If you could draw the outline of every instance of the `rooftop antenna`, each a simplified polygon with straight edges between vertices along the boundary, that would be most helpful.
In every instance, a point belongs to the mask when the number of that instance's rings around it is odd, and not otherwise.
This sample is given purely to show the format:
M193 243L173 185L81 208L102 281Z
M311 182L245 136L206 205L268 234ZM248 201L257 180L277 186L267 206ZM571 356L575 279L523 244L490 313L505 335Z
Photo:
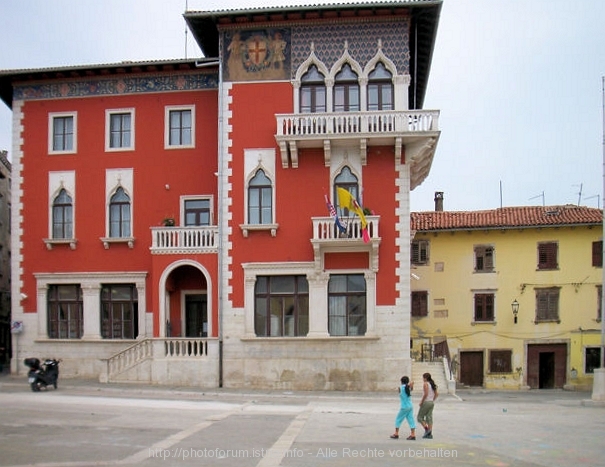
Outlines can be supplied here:
M582 183L578 185L572 185L575 186L579 186L578 198L578 202L577 205L580 206L581 202L583 186L583 183Z
M187 59L187 50L188 34L188 30L186 22L185 23L185 57L183 58ZM185 0L185 12L189 11L188 10L188 0Z
M542 193L533 197L529 198L529 200L532 200L540 197L542 198L542 202L543 208L545 205L545 200L544 191L542 191Z
M594 195L584 198L585 200L594 199L592 198L597 198L597 208L600 209L600 194L595 194L597 195Z

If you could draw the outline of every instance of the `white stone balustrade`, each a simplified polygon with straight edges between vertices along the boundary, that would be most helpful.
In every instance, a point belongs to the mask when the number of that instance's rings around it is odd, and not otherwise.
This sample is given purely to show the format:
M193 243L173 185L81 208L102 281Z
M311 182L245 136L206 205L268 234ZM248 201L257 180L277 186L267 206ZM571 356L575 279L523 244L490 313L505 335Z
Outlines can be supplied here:
M434 110L409 110L407 111L378 111L356 112L328 113L284 114L276 114L277 124L277 130L276 137L334 137L340 135L374 135L378 134L385 135L391 134L395 136L403 133L426 132L435 132L439 130L438 120L440 111Z
M196 253L216 253L218 242L218 228L215 226L196 226L192 227L151 227L152 241L151 250L152 254Z
M341 219L341 223L346 227L346 232L341 232L335 224L334 218L328 217L312 217L313 227L313 241L332 241L336 242L349 241L363 241L361 222L357 216L351 219ZM379 239L379 222L380 216L366 216L367 227L370 240Z

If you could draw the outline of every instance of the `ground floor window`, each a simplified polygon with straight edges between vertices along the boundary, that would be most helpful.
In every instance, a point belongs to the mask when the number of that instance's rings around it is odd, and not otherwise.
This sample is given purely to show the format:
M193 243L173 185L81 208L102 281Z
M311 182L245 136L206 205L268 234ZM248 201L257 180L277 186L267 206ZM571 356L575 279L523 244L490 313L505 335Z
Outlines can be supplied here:
M585 350L585 374L593 374L594 370L601 367L601 347L587 347Z
M111 284L107 285L103 285L101 291L101 337L107 339L136 339L138 331L138 308L137 291L134 284Z
M512 373L512 350L489 350L489 373Z
M299 336L305 336L309 330L309 291L306 277L301 275L293 275L291 276L258 276L255 285L255 332L258 337Z
M331 336L358 336L365 335L366 329L366 282L363 274L340 274L336 275L331 275L328 284L328 331Z
M47 298L48 320L48 334L49 338L64 339L81 339L83 332L83 310L82 291L78 284L71 285L49 285Z

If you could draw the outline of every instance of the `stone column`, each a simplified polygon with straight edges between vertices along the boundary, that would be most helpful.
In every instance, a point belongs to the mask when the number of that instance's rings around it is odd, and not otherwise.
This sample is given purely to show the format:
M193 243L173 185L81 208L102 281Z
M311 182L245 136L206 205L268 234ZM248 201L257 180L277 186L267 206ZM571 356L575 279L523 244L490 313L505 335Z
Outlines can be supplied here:
M101 331L100 298L101 285L96 283L94 284L82 284L83 304L83 340L97 340L101 339Z
M316 271L307 275L309 287L309 331L306 337L329 337L328 328L328 311L327 286L329 278L329 274L320 271Z
M138 308L138 332L137 339L145 339L148 335L146 325L146 312L147 308L146 303L146 296L145 281L140 281L135 284L137 292ZM152 333L148 333L151 335Z
M368 271L364 273L366 283L366 331L365 336L375 336L376 332L375 328L376 326L376 276L374 272Z

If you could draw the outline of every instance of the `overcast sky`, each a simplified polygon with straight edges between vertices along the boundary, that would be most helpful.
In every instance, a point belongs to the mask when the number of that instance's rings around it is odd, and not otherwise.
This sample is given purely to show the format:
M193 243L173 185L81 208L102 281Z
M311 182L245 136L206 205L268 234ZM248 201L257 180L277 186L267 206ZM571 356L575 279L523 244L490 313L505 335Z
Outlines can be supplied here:
M578 204L603 208L603 101L602 78L605 73L605 1L582 0L444 0L424 109L439 109L441 135L429 177L412 194L412 211L433 210L435 191L445 192L445 209L459 211L497 208L503 206ZM165 0L1 0L0 11L3 25L0 43L0 70L109 63L127 60L156 60L200 56L200 51L186 27L182 15L187 5L190 10L209 10L299 4L344 3L323 1ZM0 103L0 149L12 150L10 109Z

